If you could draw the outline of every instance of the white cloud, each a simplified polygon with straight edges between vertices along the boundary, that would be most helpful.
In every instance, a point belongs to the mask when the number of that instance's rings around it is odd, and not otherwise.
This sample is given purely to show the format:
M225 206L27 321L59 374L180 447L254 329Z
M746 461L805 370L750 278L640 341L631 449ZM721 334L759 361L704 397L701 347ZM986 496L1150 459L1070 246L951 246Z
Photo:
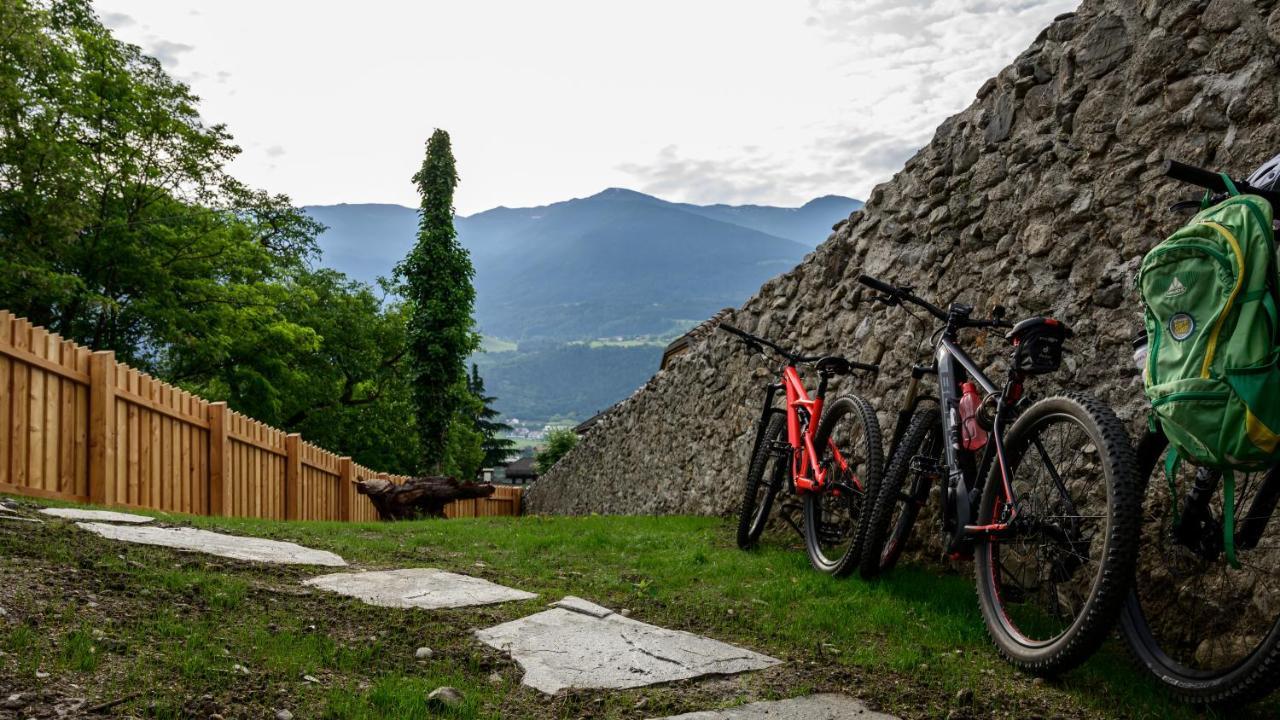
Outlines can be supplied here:
M436 126L451 131L462 179L456 205L466 214L498 205L527 206L587 195L609 186L631 186L677 200L796 204L831 192L861 197L894 172L946 117L966 107L981 83L1011 60L1055 14L1072 8L1076 0L656 0L629 3L570 0L409 3L398 0L365 0L357 13L338 0L314 0L303 13L292 4L242 0L94 0L99 13L118 19L117 35L143 47L194 87L206 120L227 124L244 150L231 169L244 180L306 203L369 202L417 203L410 177L420 163L423 144Z

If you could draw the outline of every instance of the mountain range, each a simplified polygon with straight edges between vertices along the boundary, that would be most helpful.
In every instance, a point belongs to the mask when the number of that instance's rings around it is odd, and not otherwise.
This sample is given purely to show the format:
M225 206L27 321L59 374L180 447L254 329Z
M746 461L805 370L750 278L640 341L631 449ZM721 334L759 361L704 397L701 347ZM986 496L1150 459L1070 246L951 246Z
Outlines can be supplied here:
M476 320L490 350L473 356L501 413L530 422L585 418L630 394L657 370L664 342L723 307L740 304L768 279L791 268L829 234L831 226L861 206L861 201L835 196L820 197L798 208L671 203L639 192L615 188L587 197L531 208L498 208L454 219L460 241L470 251L476 272ZM417 209L385 204L347 204L304 208L311 216L329 228L318 238L324 264L368 283L388 275L416 240Z
M612 188L591 196L530 208L498 208L455 219L460 241L471 253L476 270L476 320L482 333L514 341L544 340L553 342L666 335L712 314L721 307L740 304L766 280L792 267L829 234L831 225L861 206L860 200L828 195L795 208L674 203L635 191ZM368 283L388 274L416 240L416 209L384 204L344 204L304 208L311 216L329 228L318 239L324 263Z

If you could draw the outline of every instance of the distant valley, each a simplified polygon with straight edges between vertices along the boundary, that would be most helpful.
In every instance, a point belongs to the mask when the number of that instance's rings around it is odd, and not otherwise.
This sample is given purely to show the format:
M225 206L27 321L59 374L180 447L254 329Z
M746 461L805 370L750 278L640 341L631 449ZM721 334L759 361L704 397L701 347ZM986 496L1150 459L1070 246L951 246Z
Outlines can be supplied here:
M831 226L863 205L860 201L837 196L820 197L798 208L671 203L642 193L614 188L592 196L531 208L498 208L455 219L460 241L470 251L476 270L476 322L492 351L474 357L503 414L527 419L571 418L580 420L628 395L657 370L663 344L723 307L739 305L767 279L790 269L829 234ZM385 204L347 204L304 208L329 229L318 238L324 264L370 284L389 273L416 240L417 209Z

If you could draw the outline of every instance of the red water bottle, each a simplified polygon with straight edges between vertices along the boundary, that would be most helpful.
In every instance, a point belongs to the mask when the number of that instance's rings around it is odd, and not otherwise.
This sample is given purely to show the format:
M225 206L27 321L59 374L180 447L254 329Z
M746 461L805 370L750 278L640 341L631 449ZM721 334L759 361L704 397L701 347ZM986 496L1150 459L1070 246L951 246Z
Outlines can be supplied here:
M962 396L959 403L959 412L961 420L961 430L963 446L967 451L976 451L984 447L988 440L988 433L980 424L978 416L983 400L974 382L963 382L962 387Z

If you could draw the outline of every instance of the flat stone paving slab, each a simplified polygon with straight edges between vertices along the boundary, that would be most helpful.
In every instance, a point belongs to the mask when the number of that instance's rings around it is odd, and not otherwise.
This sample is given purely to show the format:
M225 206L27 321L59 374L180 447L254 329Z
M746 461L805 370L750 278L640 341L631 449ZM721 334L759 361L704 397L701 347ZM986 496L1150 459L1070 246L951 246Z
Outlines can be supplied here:
M435 609L483 605L535 598L536 594L507 587L482 579L431 568L412 568L396 570L330 574L306 580L303 584L355 597L369 604L387 607Z
M74 508L45 508L40 510L41 514L72 520L96 521L117 523L144 524L153 522L154 518L147 516L111 511Z
M732 674L765 668L781 663L777 659L694 634L657 627L619 615L606 608L570 595L543 612L477 632L476 637L491 647L510 654L525 669L524 684L551 695L565 688L631 688L713 674Z
M898 720L897 717L869 710L862 702L847 696L833 693L815 695L779 701L759 702L723 710L703 711L665 717L659 720L880 720Z
M126 526L89 522L76 522L77 527L111 539L204 553L241 560L269 563L333 566L346 566L346 561L331 552L310 549L293 543L260 538L228 535L187 527L171 528L144 526Z

